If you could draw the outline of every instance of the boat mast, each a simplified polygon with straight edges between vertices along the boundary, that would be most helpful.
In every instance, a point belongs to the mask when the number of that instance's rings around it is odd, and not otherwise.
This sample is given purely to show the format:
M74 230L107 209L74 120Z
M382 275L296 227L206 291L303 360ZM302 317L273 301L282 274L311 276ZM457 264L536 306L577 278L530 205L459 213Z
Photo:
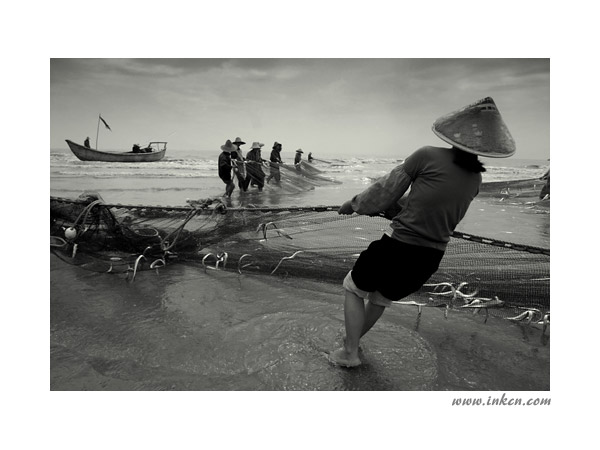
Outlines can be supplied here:
M99 129L100 117L100 113L99 116L98 120L97 129L96 144L95 148L97 151L98 147L98 139Z

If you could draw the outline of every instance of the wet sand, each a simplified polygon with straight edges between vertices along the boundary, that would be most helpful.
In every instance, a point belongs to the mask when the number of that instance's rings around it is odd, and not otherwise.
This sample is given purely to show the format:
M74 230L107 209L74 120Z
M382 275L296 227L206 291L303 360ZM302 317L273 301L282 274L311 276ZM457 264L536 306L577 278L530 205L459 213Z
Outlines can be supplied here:
M340 346L343 335L343 290L340 284L265 275L245 275L219 270L204 270L200 264L174 264L155 271L140 272L133 283L125 281L124 275L100 274L69 265L51 255L51 390L218 390L240 391L289 390L508 391L550 390L550 337L540 329L493 317L484 322L484 316L451 309L447 319L442 308L425 308L419 317L413 306L393 305L362 342L363 366L353 369L336 368L328 362L327 354Z

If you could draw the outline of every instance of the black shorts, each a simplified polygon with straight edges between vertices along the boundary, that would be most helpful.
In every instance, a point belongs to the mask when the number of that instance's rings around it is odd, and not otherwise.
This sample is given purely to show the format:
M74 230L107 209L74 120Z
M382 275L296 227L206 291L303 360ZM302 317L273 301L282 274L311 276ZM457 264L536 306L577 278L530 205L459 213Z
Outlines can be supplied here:
M366 250L362 252L354 265L351 274L356 287L367 292L373 292L377 291L389 300L397 301L420 289L437 270L444 253L440 250L427 247L417 246L403 243L384 234L380 240L372 242Z

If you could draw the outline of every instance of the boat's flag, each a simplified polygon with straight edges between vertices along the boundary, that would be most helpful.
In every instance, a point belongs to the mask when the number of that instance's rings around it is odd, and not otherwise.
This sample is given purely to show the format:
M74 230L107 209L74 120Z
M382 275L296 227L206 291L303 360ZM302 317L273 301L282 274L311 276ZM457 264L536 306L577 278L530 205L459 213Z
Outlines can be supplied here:
M101 116L101 114L99 117L101 121L102 121L106 128L110 130L111 131L112 131L110 127L107 123Z

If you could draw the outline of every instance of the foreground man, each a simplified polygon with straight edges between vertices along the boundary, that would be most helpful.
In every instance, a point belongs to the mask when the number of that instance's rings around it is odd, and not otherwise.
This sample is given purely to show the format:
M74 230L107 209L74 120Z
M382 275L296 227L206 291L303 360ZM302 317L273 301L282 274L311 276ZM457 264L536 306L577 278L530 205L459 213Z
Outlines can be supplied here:
M437 270L453 231L466 213L469 206L479 191L484 168L477 155L489 157L509 157L515 153L515 144L492 98L488 97L439 119L432 125L433 133L453 146L446 148L427 146L416 151L401 164L364 191L342 205L337 213L370 215L382 213L392 221L390 230L361 253L353 268L344 279L345 297L344 311L346 334L344 346L330 354L330 362L341 366L353 367L361 364L358 354L360 338L371 329L392 301L397 301L417 291ZM410 186L410 190L406 198L402 197Z

